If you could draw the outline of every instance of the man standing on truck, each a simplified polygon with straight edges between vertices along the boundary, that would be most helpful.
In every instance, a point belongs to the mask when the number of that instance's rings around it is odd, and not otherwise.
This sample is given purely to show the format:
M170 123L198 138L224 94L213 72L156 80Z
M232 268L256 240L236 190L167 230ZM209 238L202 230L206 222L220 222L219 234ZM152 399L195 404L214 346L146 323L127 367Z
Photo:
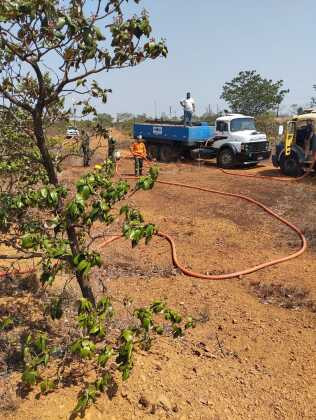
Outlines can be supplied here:
M188 92L185 100L180 101L180 105L183 107L184 111L184 126L192 126L192 120L193 112L195 112L195 102L193 98L191 96L190 92Z
M140 176L142 175L143 165L143 160L147 158L146 148L144 143L142 140L142 135L138 135L140 136L137 136L137 141L132 144L131 149L132 154L134 158L135 164L135 174L136 176Z

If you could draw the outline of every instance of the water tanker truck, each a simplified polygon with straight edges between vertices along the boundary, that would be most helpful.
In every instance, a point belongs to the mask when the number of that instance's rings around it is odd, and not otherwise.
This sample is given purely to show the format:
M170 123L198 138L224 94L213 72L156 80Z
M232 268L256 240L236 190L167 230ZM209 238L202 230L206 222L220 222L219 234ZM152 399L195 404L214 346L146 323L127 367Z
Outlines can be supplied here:
M237 114L227 114L216 119L214 127L205 122L195 123L191 126L187 127L177 122L171 122L151 121L143 123L135 123L133 129L134 139L141 135L145 141L149 158L164 162L170 162L176 160L182 156L186 157L208 159L216 159L218 167L227 168L231 168L238 165L255 165L259 162L269 158L271 154L269 143L265 134L261 133L256 130L255 121L253 117Z

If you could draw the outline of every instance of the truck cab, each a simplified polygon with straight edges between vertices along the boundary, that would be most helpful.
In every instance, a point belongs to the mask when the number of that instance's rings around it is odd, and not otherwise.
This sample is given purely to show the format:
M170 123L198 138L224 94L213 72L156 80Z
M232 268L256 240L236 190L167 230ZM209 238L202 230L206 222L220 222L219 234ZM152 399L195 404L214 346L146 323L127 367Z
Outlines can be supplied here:
M215 135L211 140L206 143L210 156L216 157L218 166L225 168L230 168L239 164L248 165L254 165L261 161L270 157L271 153L269 143L265 134L257 131L254 118L240 114L228 114L218 118L215 123Z

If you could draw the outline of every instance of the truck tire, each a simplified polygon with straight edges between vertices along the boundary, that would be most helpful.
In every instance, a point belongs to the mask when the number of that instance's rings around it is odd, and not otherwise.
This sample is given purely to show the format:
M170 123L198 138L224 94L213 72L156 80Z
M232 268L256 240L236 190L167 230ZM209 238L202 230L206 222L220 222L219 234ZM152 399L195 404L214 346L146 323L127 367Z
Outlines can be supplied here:
M146 146L148 158L151 160L158 160L159 154L159 147L155 144L149 144Z
M221 168L225 169L232 168L235 164L235 156L233 152L230 148L225 148L221 150L220 150L217 157L217 165Z
M161 145L160 148L159 154L160 160L161 162L165 162L166 163L174 161L176 157L176 153L174 149L170 146L168 145Z
M299 162L297 155L295 153L291 153L291 155L287 157L283 154L280 159L280 167L282 174L287 175L285 176L297 177L303 175L304 171L303 167L302 166Z

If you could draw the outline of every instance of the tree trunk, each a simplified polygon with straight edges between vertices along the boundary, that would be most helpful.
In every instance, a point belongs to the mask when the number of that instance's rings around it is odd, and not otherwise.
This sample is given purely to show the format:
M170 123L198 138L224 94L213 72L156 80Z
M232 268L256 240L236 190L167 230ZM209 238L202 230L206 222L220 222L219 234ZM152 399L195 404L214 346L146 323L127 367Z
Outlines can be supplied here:
M76 278L80 287L83 297L87 298L95 307L95 299L92 288L90 284L89 279L85 277L80 273L76 271ZM67 228L67 233L70 243L70 245L73 256L79 254L80 252L76 232L74 227L69 224Z
M35 136L37 141L37 145L41 153L43 164L47 172L49 179L50 183L56 186L58 185L58 181L57 174L54 167L52 160L46 145L43 127L42 120L42 116L40 112L33 117L34 129Z
M38 147L40 151L43 163L46 170L49 178L49 182L55 186L59 185L57 174L51 157L45 142L45 138L42 121L42 114L38 112L33 118L34 127L34 131L36 138ZM89 279L85 277L80 273L76 272L76 278L80 287L83 297L87 299L95 306L95 299L92 288L90 284ZM67 234L70 244L72 255L74 256L80 253L80 249L75 228L71 225L70 221L67 228ZM63 209L59 209L60 212Z

